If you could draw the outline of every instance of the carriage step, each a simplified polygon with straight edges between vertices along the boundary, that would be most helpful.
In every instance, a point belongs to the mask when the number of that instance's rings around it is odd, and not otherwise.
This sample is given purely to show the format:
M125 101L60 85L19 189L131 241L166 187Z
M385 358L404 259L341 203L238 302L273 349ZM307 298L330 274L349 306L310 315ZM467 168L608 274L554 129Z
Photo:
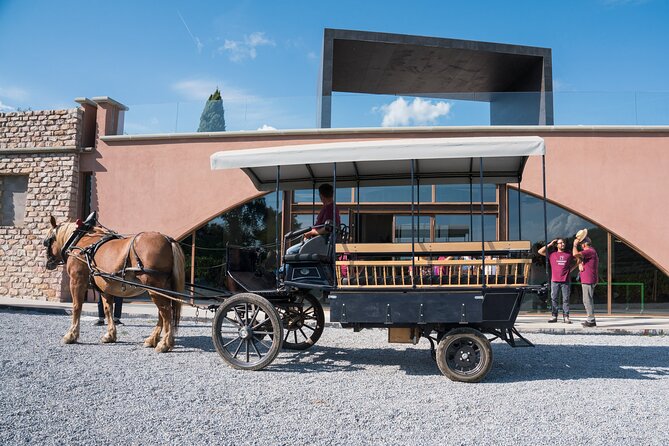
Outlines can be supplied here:
M515 348L534 347L534 344L524 337L517 331L515 327L510 329L509 329L507 333L508 337L506 340L509 345Z

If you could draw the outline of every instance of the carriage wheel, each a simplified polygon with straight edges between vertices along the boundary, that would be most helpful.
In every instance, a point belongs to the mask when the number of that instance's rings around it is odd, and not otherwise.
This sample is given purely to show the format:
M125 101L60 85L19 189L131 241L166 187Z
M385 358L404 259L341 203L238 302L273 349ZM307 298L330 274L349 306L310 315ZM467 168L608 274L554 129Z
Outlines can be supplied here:
M490 343L486 337L479 331L471 328L459 328L448 332L439 342L436 352L437 365L442 373L453 381L470 382L479 382L487 375L492 365L492 351Z
M305 293L297 296L297 301L278 308L284 328L286 332L283 341L283 348L291 350L306 350L315 344L323 333L325 322L324 310L318 299L309 293Z
M259 370L270 364L274 360L281 348L283 332L282 325L277 312L273 305L265 298L251 293L240 293L228 299L217 309L212 326L212 337L216 350L229 365L235 368L245 370Z

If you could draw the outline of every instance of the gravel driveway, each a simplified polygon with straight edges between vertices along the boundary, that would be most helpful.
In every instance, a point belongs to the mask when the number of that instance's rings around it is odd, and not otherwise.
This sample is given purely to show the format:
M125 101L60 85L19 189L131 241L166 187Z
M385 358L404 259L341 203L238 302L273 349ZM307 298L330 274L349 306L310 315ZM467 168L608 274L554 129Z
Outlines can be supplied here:
M80 344L60 345L60 339L70 324L67 316L0 310L0 444L191 444L328 445L332 444L487 445L668 445L669 435L669 337L602 335L527 335L538 347L513 349L498 340L493 343L494 365L484 382L476 384L453 383L441 375L431 358L426 340L415 346L387 344L385 330L366 330L360 333L328 327L317 345L306 352L282 352L271 366L261 372L244 372L228 368L213 349L209 322L183 322L174 353L158 354L140 344L155 322L144 319L127 319L119 331L120 343L108 345L98 344L104 328L90 326L93 318L83 317Z

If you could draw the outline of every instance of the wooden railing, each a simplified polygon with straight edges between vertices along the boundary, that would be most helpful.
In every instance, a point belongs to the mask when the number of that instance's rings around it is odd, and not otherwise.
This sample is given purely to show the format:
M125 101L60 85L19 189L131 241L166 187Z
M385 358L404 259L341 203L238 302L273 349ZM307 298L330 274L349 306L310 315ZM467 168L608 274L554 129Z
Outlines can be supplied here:
M453 256L481 252L481 242L429 243L415 243L412 250L418 258L410 261L412 248L410 243L350 244L337 245L338 259L336 263L337 285L342 288L369 287L472 287L481 286L485 282L488 287L527 286L531 260L526 258L508 258L512 252L529 251L530 243L526 241L485 241L486 255L490 254L493 258L486 258L484 263L481 259L467 259L451 260ZM382 257L391 257L390 261L367 258L366 257Z

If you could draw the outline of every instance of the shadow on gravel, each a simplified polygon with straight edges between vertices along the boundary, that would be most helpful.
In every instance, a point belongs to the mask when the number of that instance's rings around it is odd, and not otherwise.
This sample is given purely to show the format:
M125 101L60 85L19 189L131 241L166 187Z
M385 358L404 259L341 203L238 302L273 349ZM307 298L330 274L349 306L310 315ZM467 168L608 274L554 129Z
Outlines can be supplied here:
M543 345L539 344L534 348L513 349L503 345L493 345L494 360L492 369L485 382L519 382L555 379L566 380L576 380L592 378L617 379L638 379L642 380L664 378L669 378L669 347L653 346L635 346Z
M331 372L364 370L372 366L392 366L399 367L409 375L431 375L440 373L431 357L428 349L409 349L401 351L393 349L385 349L359 348L351 349L319 346L317 345L306 351L302 352L293 352L283 349L279 357L288 363L273 364L266 370L285 372Z
M215 352L215 350L211 336L187 336L183 337L179 337L176 342L178 347L182 347L183 349L194 350L198 350L206 352ZM181 351L178 349L176 349L172 352L177 353L183 352L186 353L186 351Z
M505 345L493 345L493 366L484 382L491 383L509 383L548 380L577 380L593 378L614 379L669 379L668 347L610 346L571 346L539 345L535 348L514 349ZM441 374L428 349L411 349L401 350L378 348L358 348L352 349L316 346L304 352L282 351L279 357L283 363L273 363L265 371L309 373L356 371L378 366L397 366L408 375L437 375Z

